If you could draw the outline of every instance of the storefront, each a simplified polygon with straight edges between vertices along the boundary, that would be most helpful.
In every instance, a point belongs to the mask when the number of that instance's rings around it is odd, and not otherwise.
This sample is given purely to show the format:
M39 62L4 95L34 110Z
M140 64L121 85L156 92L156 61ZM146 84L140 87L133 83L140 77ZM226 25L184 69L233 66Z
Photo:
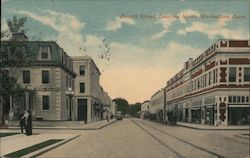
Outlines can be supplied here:
M214 105L209 105L211 106L206 106L205 109L205 124L210 125L214 125Z
M201 122L201 108L199 107L195 108L192 108L191 111L191 119L192 123L195 123L200 124Z
M229 117L228 124L231 125L249 125L250 123L250 106L248 105L229 105L228 112Z

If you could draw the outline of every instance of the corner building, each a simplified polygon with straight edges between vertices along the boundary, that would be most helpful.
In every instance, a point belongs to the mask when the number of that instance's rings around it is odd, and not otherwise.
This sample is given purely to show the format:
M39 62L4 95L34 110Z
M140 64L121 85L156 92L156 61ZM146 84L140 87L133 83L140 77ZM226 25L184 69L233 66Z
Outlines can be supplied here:
M223 39L216 42L195 59L190 58L187 62L184 63L184 67L174 76L167 82L167 86L165 87L166 93L166 111L170 111L176 109L178 114L177 116L177 120L183 122L221 126L249 124L250 118L250 44L250 40L229 40Z
M98 121L104 118L104 115L107 110L111 108L112 102L112 101L107 92L105 92L99 82L100 76L101 74L93 59L89 56L85 55L86 56L74 56L72 57L73 61L73 69L74 71L77 75L75 79L75 84L74 107L73 111L74 115L74 120L83 121L87 123Z
M0 58L1 64L1 79L10 77L11 76L17 79L17 83L24 89L21 91L9 96L5 96L6 103L4 105L4 110L5 120L16 120L21 112L25 110L32 110L33 119L40 120L67 120L69 116L69 111L66 100L67 97L65 91L74 84L74 79L77 75L73 71L73 63L71 58L67 54L56 42L48 41L28 41L23 34L16 34L14 37L18 38L22 36L24 40L1 41L1 54ZM22 64L16 67L9 66L16 57L16 53L22 56L29 62L26 64Z

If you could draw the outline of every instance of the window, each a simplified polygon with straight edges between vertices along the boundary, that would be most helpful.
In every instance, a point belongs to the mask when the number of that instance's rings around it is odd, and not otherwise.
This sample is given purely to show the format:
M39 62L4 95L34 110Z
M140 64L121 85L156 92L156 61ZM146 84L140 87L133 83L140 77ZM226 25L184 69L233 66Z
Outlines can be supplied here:
M241 99L242 103L246 102L245 101L245 96L242 96Z
M244 71L244 81L250 81L250 68L248 67L246 68L245 66Z
M2 60L8 60L9 58L9 52L7 47L3 47L2 49L1 47L1 56Z
M23 70L23 83L30 83L30 71L28 70Z
M85 93L85 83L80 83L80 93Z
M42 106L43 110L49 110L49 96L42 96L42 102L43 108Z
M66 110L68 110L68 97L66 97Z
M236 103L236 96L233 96L233 103Z
M229 82L236 82L236 68L235 67L231 67L230 69L229 67Z
M41 58L44 59L48 59L48 47L43 46L42 48L41 46Z
M232 96L229 96L229 103L233 102L232 101Z
M8 82L9 78L9 71L7 70L2 70L1 73L1 82L2 84Z
M246 102L249 102L249 98L250 97L246 96Z
M84 65L80 65L79 72L80 75L85 75L85 66Z
M68 76L66 74L66 88L68 88Z
M42 71L42 83L45 84L49 83L49 71Z

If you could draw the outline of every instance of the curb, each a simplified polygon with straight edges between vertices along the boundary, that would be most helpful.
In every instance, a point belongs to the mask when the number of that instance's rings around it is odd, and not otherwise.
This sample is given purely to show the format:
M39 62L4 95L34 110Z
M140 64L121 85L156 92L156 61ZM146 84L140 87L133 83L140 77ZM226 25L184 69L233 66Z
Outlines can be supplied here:
M82 127L84 128L80 128L64 127L33 127L33 129L38 129L53 130L97 130L102 129L102 128L107 126L117 121L118 120L115 120L109 123L96 128L86 128ZM10 130L18 130L21 128L17 127L10 127L6 129Z
M37 151L35 151L32 153L22 156L22 158L28 157L30 158L34 158L43 154L60 146L64 144L69 142L70 141L75 139L81 135L76 135L78 136L75 136L69 139L67 139L61 142L59 142L53 145L49 146L46 148L46 147Z
M178 124L176 125L180 126L193 129L200 130L249 130L250 128L246 129L247 128L201 128L197 127L187 126Z

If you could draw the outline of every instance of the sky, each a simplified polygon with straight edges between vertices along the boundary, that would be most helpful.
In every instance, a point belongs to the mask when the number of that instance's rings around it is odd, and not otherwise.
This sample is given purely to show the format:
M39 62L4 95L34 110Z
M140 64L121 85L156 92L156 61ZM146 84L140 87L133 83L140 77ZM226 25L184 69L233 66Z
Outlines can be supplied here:
M205 51L208 47L220 39L249 39L249 0L168 0L101 0L28 0L1 0L1 30L7 30L6 19L12 18L13 14L19 17L28 17L27 28L29 28L27 34L30 40L55 41L71 56L89 55L94 59L101 72L100 82L102 86L112 99L119 97L127 99L129 103L142 102L150 99L155 92L166 86L166 82L182 68L185 61L189 58L195 58Z

